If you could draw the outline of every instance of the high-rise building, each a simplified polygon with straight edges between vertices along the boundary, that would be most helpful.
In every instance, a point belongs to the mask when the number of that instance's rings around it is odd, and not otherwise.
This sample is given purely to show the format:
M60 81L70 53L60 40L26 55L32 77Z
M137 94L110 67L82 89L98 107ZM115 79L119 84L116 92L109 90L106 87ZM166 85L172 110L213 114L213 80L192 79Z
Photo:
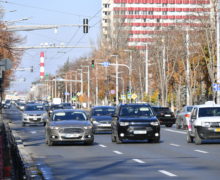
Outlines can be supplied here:
M114 35L115 29L120 27L127 32L128 38L128 46L134 46L141 49L146 46L143 44L149 43L153 41L153 37L168 27L171 28L177 27L181 29L192 28L197 28L203 25L202 21L207 19L211 21L211 16L210 15L213 8L212 3L213 0L102 0L102 38L106 40ZM119 18L121 23L115 23Z

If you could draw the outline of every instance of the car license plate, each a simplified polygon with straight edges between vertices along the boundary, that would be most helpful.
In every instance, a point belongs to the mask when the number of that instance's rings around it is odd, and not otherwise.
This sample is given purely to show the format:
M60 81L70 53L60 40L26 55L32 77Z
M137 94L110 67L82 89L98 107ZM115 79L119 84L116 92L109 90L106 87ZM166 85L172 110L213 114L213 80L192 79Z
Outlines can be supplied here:
M215 131L216 132L220 132L220 128L216 128Z
M78 137L81 135L77 134L65 134L66 139L67 138L71 138Z
M147 134L147 131L145 130L137 130L132 133L136 134Z
M33 117L33 120L37 120L37 117Z
M170 117L172 115L168 114L165 114L166 117Z
M111 124L101 124L98 126L103 127L111 127Z

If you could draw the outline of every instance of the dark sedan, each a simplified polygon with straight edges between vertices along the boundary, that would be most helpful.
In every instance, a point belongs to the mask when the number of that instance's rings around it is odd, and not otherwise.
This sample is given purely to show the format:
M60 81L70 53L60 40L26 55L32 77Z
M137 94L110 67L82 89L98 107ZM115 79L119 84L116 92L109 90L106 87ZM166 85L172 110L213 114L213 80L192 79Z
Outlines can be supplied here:
M122 104L117 107L116 112L113 116L112 125L112 142L120 143L124 140L148 140L148 142L160 143L160 124L158 120L155 116L149 104Z
M115 112L115 107L113 106L96 106L91 109L90 117L90 121L93 123L94 132L111 132L111 128L112 116Z
M47 123L45 128L46 135L45 140L46 138L46 143L50 146L58 142L83 142L88 145L89 145L93 144L94 140L93 132L93 128L91 123L88 119L85 112L81 110L65 109L61 109L63 110L54 110L53 115L52 113L51 118Z

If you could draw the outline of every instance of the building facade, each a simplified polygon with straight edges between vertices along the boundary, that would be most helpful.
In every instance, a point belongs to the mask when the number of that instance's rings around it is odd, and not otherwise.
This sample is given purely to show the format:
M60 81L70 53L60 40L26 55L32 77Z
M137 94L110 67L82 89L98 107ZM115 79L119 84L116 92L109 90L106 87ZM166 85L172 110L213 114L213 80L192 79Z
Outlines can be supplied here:
M177 27L182 29L187 28L195 28L199 27L203 25L203 20L211 19L210 16L213 5L212 4L212 0L102 0L102 39L107 40L114 35L115 28L118 28L119 24L114 23L119 19L122 19L120 26L127 32L128 36L128 46L135 47L139 49L144 49L146 43L151 43L154 37L164 29Z

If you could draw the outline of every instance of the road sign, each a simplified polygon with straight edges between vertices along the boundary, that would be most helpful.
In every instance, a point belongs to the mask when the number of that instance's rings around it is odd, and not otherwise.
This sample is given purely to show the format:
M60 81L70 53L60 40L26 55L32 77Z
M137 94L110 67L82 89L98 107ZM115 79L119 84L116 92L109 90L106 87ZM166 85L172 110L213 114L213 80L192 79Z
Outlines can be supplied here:
M214 83L212 85L214 91L220 91L220 84Z
M110 64L110 62L102 62L102 64L104 67L108 67Z
M126 95L121 95L121 99L124 100L126 100Z
M137 97L138 96L134 93L135 94L132 94L131 98L135 100Z
M132 94L130 93L129 94L128 92L127 97L129 100L132 98Z

